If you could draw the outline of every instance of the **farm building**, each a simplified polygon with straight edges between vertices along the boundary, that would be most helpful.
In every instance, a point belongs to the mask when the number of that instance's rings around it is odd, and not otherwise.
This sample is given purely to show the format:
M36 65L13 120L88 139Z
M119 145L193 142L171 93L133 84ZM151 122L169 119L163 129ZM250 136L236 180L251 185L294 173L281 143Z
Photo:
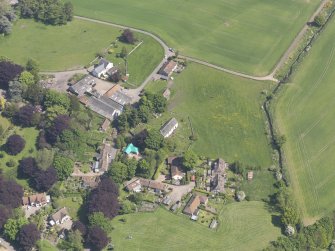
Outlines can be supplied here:
M174 118L171 119L165 124L163 126L160 130L161 135L165 138L166 138L172 135L173 132L177 129L179 124L178 125L178 121Z
M92 91L94 86L95 86L95 79L91 76L88 75L76 83L74 85L70 86L68 90L79 97L84 96L86 92L87 93L88 93Z
M127 104L130 104L132 100L132 98L127 95L123 92L122 92L119 90L118 90L109 97L112 100L123 106Z
M88 99L87 103L87 107L88 107L95 112L110 120L113 120L122 113L123 109L123 106L112 100L107 97L102 96L98 98L93 96Z
M97 64L92 72L92 75L98 78L100 78L105 77L108 71L109 70L113 67L113 63L110 62L105 59L102 58L99 62L98 65Z
M159 72L159 74L163 76L168 77L177 69L178 64L174 61L170 60L171 61L167 61L162 67Z

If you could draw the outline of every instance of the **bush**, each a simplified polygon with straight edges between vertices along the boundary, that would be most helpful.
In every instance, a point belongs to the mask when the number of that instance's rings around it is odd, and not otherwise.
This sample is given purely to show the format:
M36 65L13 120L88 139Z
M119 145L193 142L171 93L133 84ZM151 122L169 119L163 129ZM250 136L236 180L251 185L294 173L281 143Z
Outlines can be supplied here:
M16 166L16 162L12 159L10 160L6 163L7 168L8 167L12 167Z

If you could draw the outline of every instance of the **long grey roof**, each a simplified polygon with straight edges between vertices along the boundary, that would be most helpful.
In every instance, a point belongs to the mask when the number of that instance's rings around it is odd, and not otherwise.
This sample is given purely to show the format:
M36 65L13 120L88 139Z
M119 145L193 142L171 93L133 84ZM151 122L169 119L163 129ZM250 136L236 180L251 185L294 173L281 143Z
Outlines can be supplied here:
M114 113L117 111L122 112L123 108L122 106L112 100L108 99L110 98L102 97L98 98L92 96L91 98L90 96L88 103L88 107L99 114L111 120L115 119L114 118Z
M123 106L127 104L131 103L132 100L133 99L124 93L120 91L118 91L116 92L109 98Z
M177 122L176 118L173 118L169 120L160 130L160 131L162 135L166 135L170 132L172 128L178 124L178 120Z

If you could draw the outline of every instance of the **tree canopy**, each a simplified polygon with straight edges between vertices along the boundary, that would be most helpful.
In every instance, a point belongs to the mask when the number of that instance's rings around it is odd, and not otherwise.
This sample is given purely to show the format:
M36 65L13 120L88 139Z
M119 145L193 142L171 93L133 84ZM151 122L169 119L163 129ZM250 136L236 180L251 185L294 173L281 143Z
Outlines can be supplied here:
M56 155L53 162L53 167L56 169L57 173L58 180L65 180L70 176L73 171L74 162L70 159L64 156L60 155Z
M91 246L93 250L97 250L99 251L105 248L108 244L110 240L104 230L97 226L93 226L95 227L90 228L88 235L87 241Z
M11 155L16 155L18 154L24 149L25 145L25 140L19 135L16 134L12 135L7 139L6 146L5 145L7 153Z
M44 23L54 25L61 25L65 24L73 19L73 5L69 2L64 2L60 0L20 0L18 8L22 17L27 18L33 18Z
M23 191L22 187L12 180L5 180L3 176L0 173L0 204L5 206L9 208L15 208L21 205L21 203L23 195Z
M190 170L194 168L197 163L199 159L198 156L191 150L189 150L185 152L183 159L183 165L186 169Z
M102 179L97 188L93 189L90 194L88 198L87 205L88 212L91 214L96 212L100 212L104 214L104 216L110 218L114 218L118 214L120 207L118 200L118 187L111 179L106 177Z
M17 241L20 247L20 250L26 251L30 251L36 244L36 243L40 238L40 233L35 224L30 223L30 224L23 225L20 230L17 237Z
M0 89L4 89L7 90L8 88L9 82L13 80L20 75L23 70L24 70L22 66L15 64L9 61L0 61Z

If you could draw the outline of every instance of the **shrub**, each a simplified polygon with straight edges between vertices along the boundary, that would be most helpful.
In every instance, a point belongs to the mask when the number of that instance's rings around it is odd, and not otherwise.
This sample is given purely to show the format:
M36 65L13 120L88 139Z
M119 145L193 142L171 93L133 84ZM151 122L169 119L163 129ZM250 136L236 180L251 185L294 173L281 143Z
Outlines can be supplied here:
M16 162L12 159L11 159L6 163L7 167L14 167L16 164Z

